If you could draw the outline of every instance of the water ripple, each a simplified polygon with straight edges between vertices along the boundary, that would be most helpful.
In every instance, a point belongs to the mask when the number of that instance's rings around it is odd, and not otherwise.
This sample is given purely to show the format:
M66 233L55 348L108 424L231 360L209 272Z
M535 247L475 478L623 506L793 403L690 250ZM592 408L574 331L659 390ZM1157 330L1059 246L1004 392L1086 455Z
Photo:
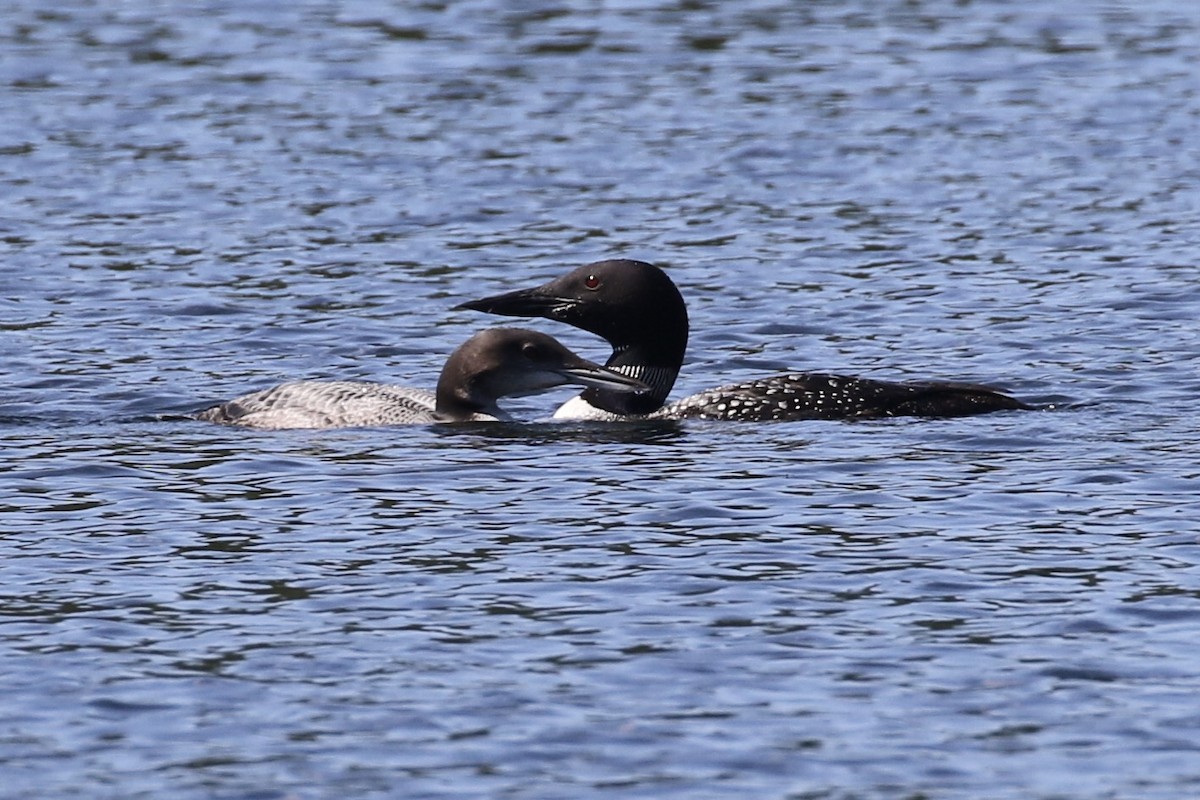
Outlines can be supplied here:
M1194 85L1197 16L1175 2L1111 3L1066 14L1043 4L755 3L423 4L216 3L167 15L130 5L9 3L1 24L0 333L5 362L0 628L1 760L11 795L229 798L671 796L1173 798L1195 794L1197 564L1196 357ZM770 371L804 368L998 383L1051 410L965 420L782 424L495 425L264 433L207 427L181 417L207 403L289 378L346 378L434 385L445 356L485 319L451 307L605 256L643 257L667 267L688 299L693 329L679 395ZM534 321L583 354L605 357L595 337ZM519 418L544 419L565 393L513 402Z

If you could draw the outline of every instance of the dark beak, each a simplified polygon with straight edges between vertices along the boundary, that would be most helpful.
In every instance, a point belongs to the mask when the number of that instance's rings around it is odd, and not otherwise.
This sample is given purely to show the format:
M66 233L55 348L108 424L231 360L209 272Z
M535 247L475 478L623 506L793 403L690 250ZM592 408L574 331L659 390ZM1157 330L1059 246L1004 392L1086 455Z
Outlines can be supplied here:
M509 292L463 303L455 307L455 310L472 310L499 315L525 317L542 317L550 319L560 319L578 303L571 298L557 297L546 293L542 287Z
M563 378L574 384L599 389L606 389L626 393L632 392L640 394L650 392L650 387L638 380L610 370L590 362L581 360L558 371Z

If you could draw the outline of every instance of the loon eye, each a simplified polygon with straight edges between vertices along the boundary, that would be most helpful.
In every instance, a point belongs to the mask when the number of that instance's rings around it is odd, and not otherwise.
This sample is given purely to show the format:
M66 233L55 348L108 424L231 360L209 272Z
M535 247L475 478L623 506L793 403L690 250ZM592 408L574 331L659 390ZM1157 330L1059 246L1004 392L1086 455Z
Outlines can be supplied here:
M541 348L536 343L530 342L522 343L521 349L522 353L527 359L536 361L544 358Z
M585 280L584 283L585 287L590 290L596 290L601 287L602 283L599 277L594 274L590 274Z

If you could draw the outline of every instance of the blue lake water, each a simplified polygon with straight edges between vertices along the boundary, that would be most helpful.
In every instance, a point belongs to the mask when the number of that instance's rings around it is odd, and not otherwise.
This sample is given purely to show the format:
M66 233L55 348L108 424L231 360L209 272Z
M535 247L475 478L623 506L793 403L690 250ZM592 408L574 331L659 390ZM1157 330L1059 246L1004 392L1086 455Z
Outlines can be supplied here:
M465 2L43 3L15 0L0 8L0 433L0 796L305 800L309 798L1184 798L1200 796L1200 471L1198 464L1200 184L1200 7L1178 2ZM569 389L509 403L520 424L261 433L189 422L180 413L288 378L346 378L433 385L446 354L491 319L451 307L610 256L643 258L667 268L688 300L694 330L675 396L787 368L995 383L1053 410L959 419L762 424L557 424L544 422ZM528 323L599 361L608 348L593 336L543 320Z

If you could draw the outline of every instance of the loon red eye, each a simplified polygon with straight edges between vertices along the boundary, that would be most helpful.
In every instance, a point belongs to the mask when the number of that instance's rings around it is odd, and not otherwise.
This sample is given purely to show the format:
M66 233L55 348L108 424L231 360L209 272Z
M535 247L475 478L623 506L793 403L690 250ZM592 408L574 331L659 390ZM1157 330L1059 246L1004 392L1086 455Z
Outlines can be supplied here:
M584 280L584 286L590 290L597 290L601 285L601 281L595 274L591 274Z

